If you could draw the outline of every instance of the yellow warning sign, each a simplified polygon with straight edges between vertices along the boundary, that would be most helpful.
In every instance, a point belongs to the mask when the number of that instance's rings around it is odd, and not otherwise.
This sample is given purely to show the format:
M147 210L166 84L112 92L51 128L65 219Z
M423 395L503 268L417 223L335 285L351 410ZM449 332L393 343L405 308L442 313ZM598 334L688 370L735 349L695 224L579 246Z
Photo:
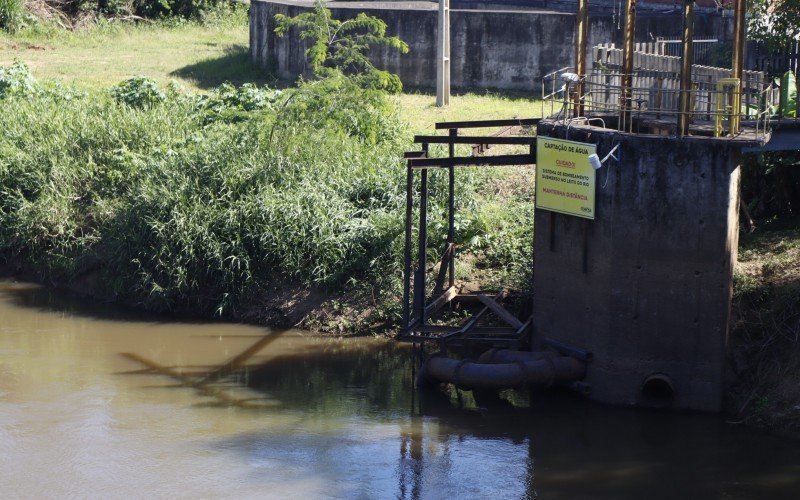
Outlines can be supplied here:
M537 137L536 188L536 207L556 212L595 220L595 171L589 160L589 156L596 153L596 145L544 137Z

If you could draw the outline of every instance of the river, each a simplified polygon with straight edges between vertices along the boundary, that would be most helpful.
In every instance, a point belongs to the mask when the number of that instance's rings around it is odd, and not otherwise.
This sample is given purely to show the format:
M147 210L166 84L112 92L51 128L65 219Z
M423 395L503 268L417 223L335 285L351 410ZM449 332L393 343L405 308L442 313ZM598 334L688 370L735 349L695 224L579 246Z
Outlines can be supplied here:
M514 393L491 405L475 403L469 392L411 397L409 348L384 340L319 338L299 332L216 322L195 322L140 315L31 285L0 280L0 495L4 498L92 497L113 498L219 498L515 498L582 499L800 498L800 443L762 434L714 415L672 414L604 407L567 395L531 396Z

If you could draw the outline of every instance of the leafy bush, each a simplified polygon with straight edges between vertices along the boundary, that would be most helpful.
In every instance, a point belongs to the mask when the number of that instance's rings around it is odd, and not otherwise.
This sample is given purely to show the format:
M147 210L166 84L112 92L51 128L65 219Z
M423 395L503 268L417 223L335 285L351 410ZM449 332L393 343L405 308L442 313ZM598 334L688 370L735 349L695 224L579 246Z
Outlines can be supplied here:
M144 76L140 75L130 78L111 88L110 94L118 103L127 105L136 108L143 108L152 106L166 101L167 97L154 80Z
M185 18L202 16L205 14L230 5L230 0L134 0L133 5L135 14L147 17L179 16Z
M19 60L15 60L11 66L5 67L0 67L0 99L14 95L21 96L27 96L36 92L38 88L37 82L30 71L27 65Z
M4 30L9 32L13 32L20 28L24 21L25 17L24 0L0 0L0 30Z
M229 122L242 121L251 117L253 111L266 110L271 110L282 94L282 91L265 88L258 88L255 84L247 83L239 87L226 83L207 94L199 97L197 102L198 110L202 116L202 122L206 124L221 120Z

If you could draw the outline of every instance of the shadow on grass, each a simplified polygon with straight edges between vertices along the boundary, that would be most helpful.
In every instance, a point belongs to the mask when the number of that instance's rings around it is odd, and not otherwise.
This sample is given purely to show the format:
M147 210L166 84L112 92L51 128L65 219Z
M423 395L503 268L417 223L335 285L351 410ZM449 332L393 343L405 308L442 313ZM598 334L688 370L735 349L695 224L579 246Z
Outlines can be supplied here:
M204 60L183 67L171 72L170 76L177 77L191 81L201 88L210 89L218 86L226 82L230 82L238 86L247 83L251 83L274 86L276 79L270 70L259 67L251 61L247 45L233 44L226 48L223 56Z

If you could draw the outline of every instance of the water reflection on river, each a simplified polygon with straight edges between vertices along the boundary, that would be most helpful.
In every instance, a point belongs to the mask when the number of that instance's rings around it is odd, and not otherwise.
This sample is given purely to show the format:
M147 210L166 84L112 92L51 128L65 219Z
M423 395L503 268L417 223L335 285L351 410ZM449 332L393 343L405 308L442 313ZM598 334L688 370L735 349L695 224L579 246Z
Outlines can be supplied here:
M92 307L37 287L0 281L0 491L3 497L185 497L506 498L798 498L800 487L800 444L762 435L712 416L672 415L607 408L566 397L533 400L530 408L494 407L487 409L462 408L445 398L425 398L412 413L407 350L392 343L370 339L344 340L310 338L294 331L274 331L232 324L149 321L104 307Z

